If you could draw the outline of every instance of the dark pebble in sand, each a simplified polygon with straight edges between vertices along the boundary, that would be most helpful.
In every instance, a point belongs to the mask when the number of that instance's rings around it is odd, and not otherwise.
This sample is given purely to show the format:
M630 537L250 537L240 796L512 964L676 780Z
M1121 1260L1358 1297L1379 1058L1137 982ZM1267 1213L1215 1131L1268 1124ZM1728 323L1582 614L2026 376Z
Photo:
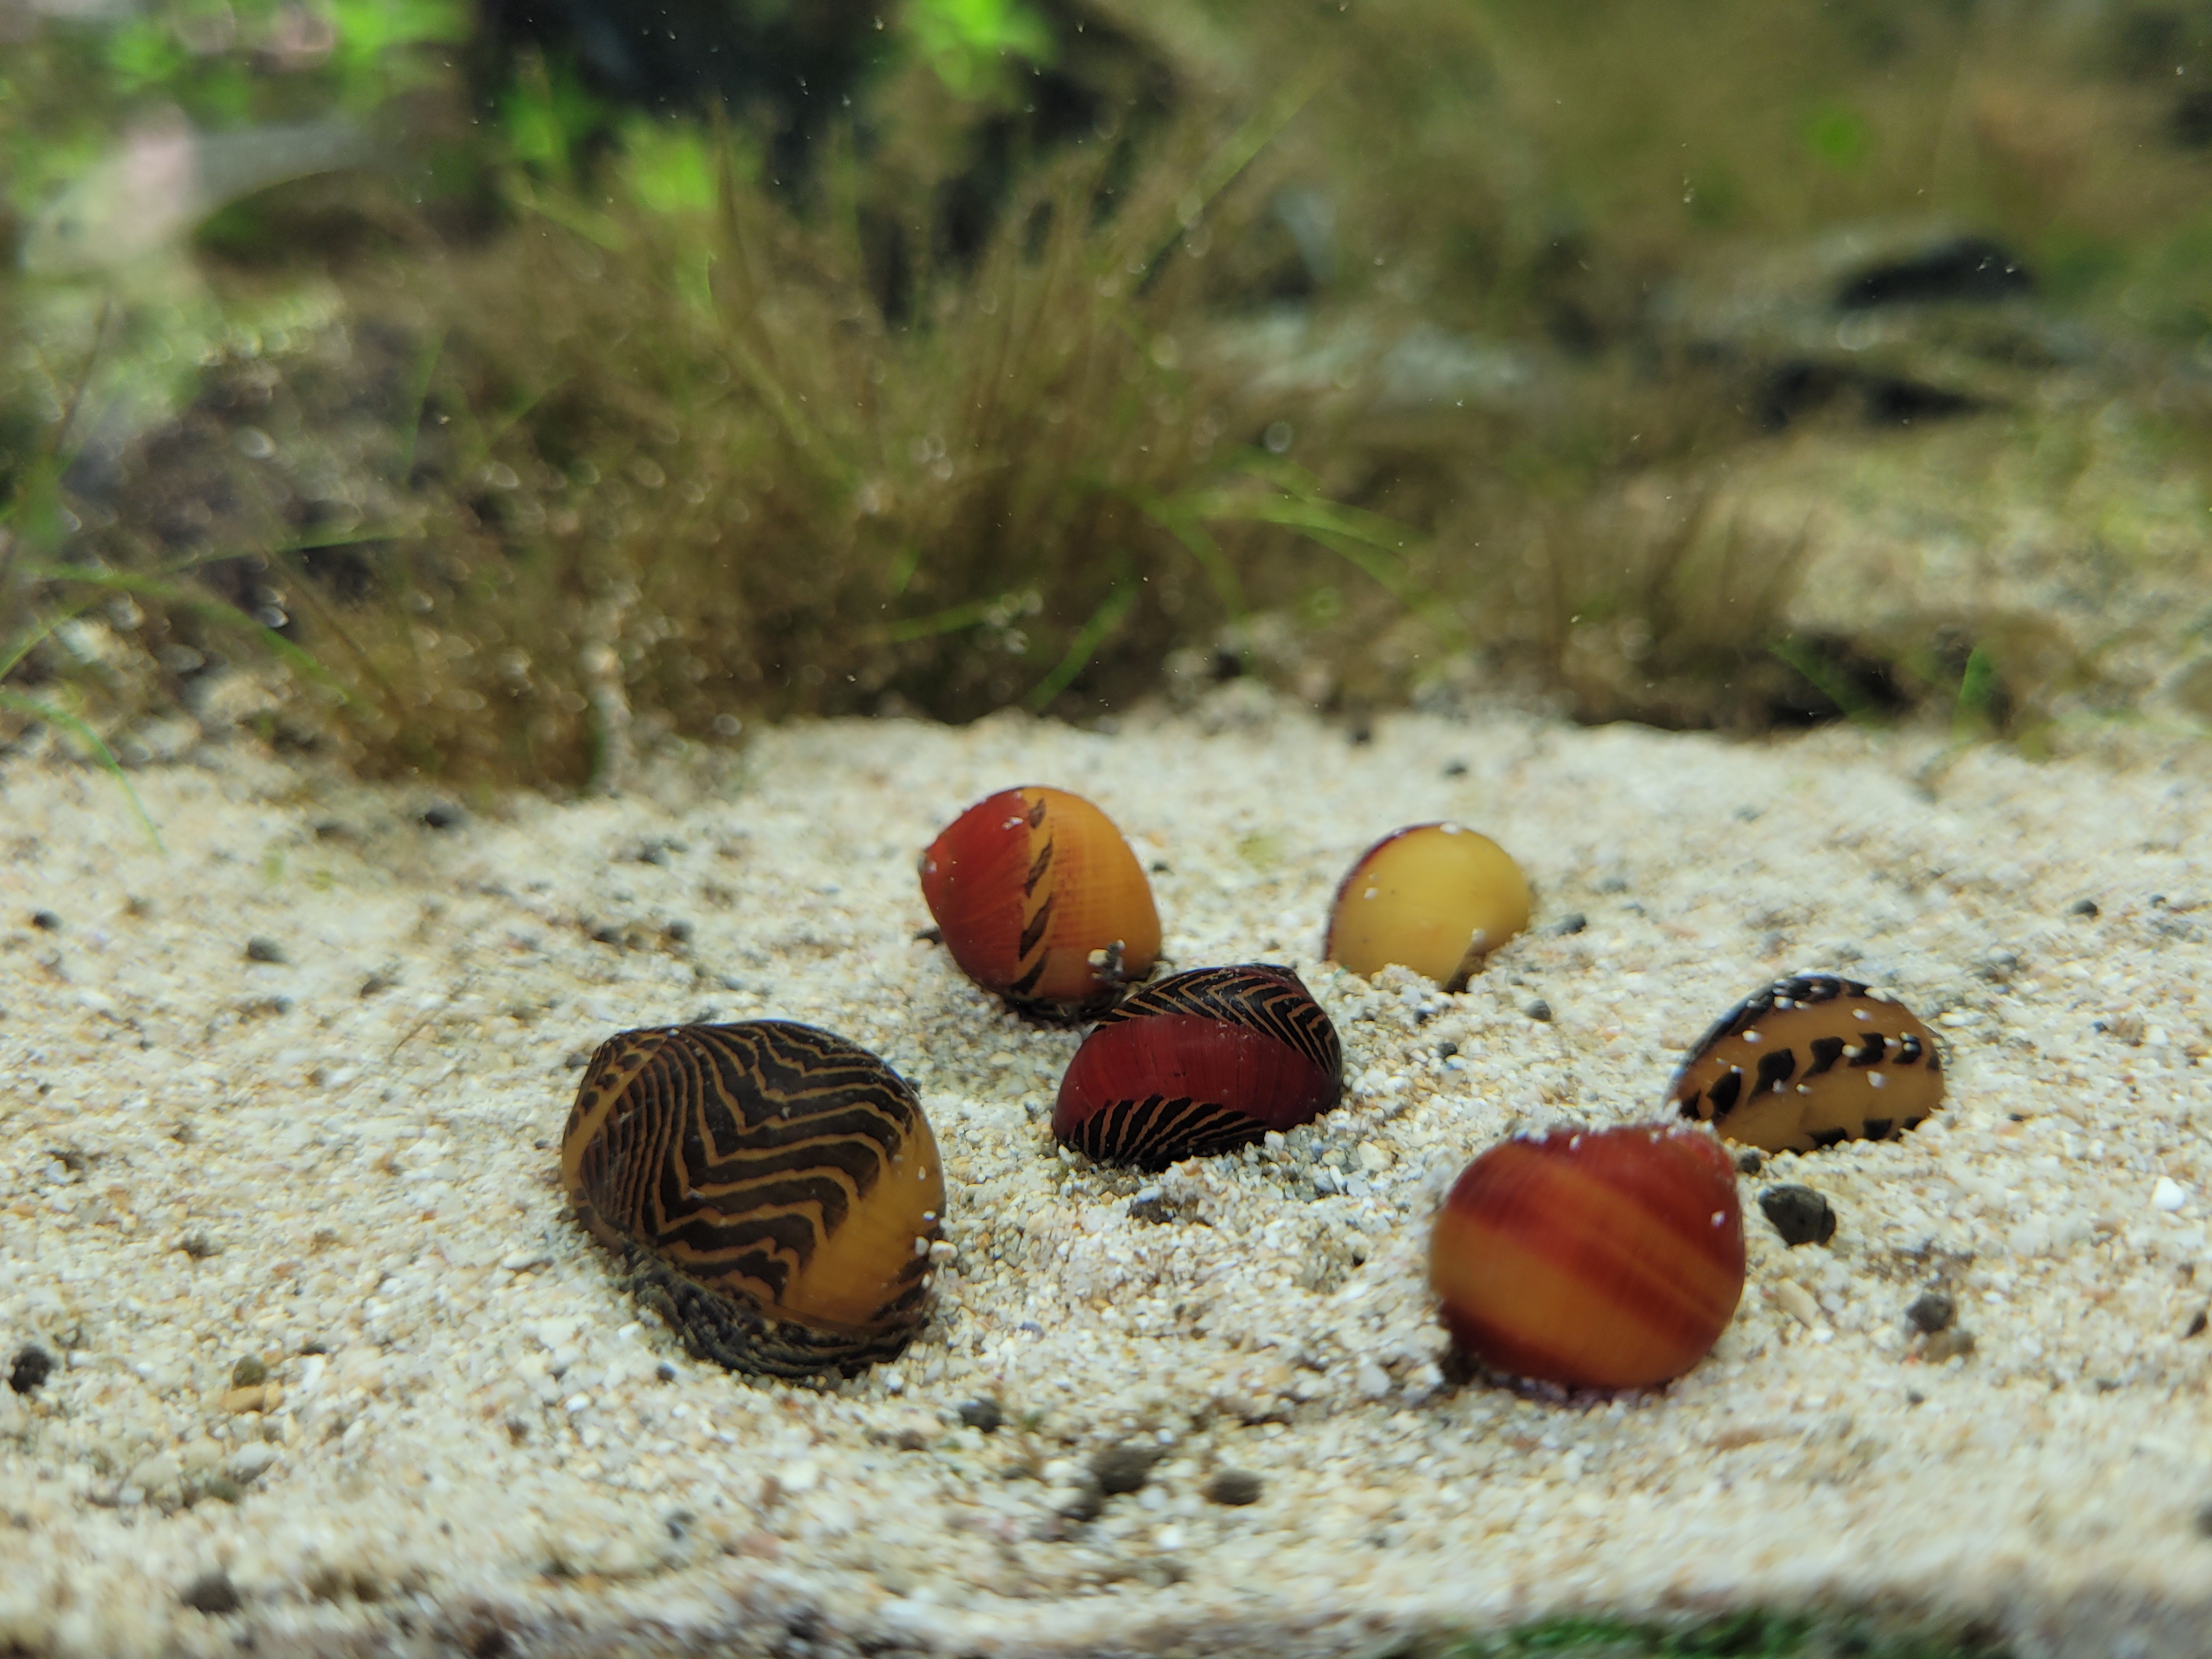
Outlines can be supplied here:
M452 803L435 803L425 808L419 815L419 820L425 827L435 830L442 830L456 827L464 822L465 815L462 808Z
M63 925L61 920L58 915L49 910L41 909L33 913L30 918L31 924L34 928L46 932L58 932Z
M1787 1184L1769 1188L1759 1195L1759 1207L1787 1244L1796 1247L1811 1243L1826 1243L1836 1232L1837 1218L1829 1200L1822 1194L1802 1185Z
M282 963L286 960L285 954L280 945L264 937L257 936L249 939L245 948L246 960L263 963Z
M1925 1334L1931 1334L1947 1329L1956 1317L1956 1304L1952 1297L1940 1292L1929 1291L1918 1296L1905 1310L1905 1317L1916 1329Z
M49 1352L35 1344L25 1344L14 1356L8 1378L9 1389L19 1395L30 1394L43 1386L53 1371L55 1361Z
M267 1378L266 1366L258 1357L249 1355L240 1358L235 1363L231 1374L231 1383L234 1388L251 1387L263 1383Z
M1260 1476L1249 1471L1224 1468L1214 1474L1206 1486L1204 1495L1209 1502L1226 1506L1245 1506L1256 1502L1261 1495L1263 1484Z
M1103 1493L1115 1495L1134 1492L1145 1485L1152 1467L1166 1455L1164 1447L1127 1441L1099 1452L1091 1460L1091 1471Z
M179 1600L185 1606L210 1615L228 1614L238 1611L241 1604L237 1590L225 1572L219 1569L204 1574L192 1581L180 1594Z
M957 1416L963 1425L987 1434L994 1432L1002 1425L1004 1419L1003 1409L997 1401L988 1398L978 1398L963 1403L957 1409Z
M1545 930L1550 936L1559 937L1570 936L1584 931L1587 926L1587 920L1583 913L1575 912L1562 917Z
M2101 914L2100 908L2094 899L2082 898L2070 907L2069 914L2087 919L2097 919Z
M1764 1155L1756 1149L1738 1154L1735 1165L1740 1174L1756 1176L1763 1169L1765 1162Z
M1553 1018L1553 1012L1548 1002L1541 999L1534 999L1525 1005L1522 1011L1528 1019L1540 1023L1549 1023Z

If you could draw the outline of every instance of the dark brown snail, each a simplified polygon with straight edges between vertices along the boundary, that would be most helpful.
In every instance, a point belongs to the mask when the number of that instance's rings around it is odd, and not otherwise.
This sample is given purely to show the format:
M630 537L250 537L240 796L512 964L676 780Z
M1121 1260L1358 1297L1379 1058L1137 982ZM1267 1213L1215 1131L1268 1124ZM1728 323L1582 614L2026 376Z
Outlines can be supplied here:
M925 1317L929 1246L939 1236L945 1198L941 1167L931 1128L912 1090L876 1055L832 1033L794 1023L769 1020L628 1030L604 1042L591 1060L562 1140L562 1182L583 1225L629 1263L633 1290L677 1329L694 1352L736 1370L787 1378L858 1368L898 1353Z

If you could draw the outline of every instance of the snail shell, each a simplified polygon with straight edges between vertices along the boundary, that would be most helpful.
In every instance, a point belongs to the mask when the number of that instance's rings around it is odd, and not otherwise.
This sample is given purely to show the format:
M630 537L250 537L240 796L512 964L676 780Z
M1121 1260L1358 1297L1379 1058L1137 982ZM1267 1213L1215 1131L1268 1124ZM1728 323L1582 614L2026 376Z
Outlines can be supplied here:
M1294 971L1271 963L1187 970L1141 988L1107 1012L1085 1038L1063 1075L1052 1121L1059 1139L1099 1159L1158 1170L1185 1158L1225 1152L1311 1121L1336 1103L1342 1090L1342 1051L1332 1023Z
M1079 796L1050 787L1024 787L997 793L964 811L922 854L919 875L925 900L956 963L979 985L1019 1005L1060 1012L1088 1011L1109 1004L1124 984L1140 981L1151 971L1160 947L1160 924L1145 872L1116 828L1100 809Z
M930 1127L911 1088L878 1057L837 1035L795 1023L766 1020L628 1030L605 1041L591 1060L562 1140L562 1182L581 1224L630 1263L634 1290L676 1328L696 1353L744 1371L792 1378L834 1369L848 1373L900 1352L925 1316L929 1245L939 1235L945 1197L940 1162Z
M1780 979L1731 1010L1710 1030L1675 1075L1668 1097L1682 1117L1709 1121L1729 1139L1769 1151L1808 1152L1850 1139L1883 1139L1917 1126L1940 1103L1945 1091L1941 1054L1928 1027L1887 993L1829 975Z
M1564 1129L1502 1141L1474 1159L1449 1193L1431 1235L1431 1285L1442 1298L1442 1317L1460 1351L1496 1370L1577 1388L1647 1388L1682 1374L1707 1352L1733 1317L1744 1283L1746 1255L1735 1169L1721 1142L1703 1128L1654 1123L1595 1130Z
M1370 976L1392 963L1409 967L1449 991L1462 990L1488 954L1528 926L1531 894L1518 865L1493 840L1455 823L1434 823L1397 830L1365 851L1340 884L1333 904L1323 955L1354 973Z

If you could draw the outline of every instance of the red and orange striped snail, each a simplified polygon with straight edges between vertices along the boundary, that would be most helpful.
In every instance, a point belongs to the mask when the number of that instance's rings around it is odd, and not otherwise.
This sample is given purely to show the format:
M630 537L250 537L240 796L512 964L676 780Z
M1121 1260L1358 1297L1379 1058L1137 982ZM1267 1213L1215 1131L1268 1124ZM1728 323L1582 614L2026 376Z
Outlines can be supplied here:
M1158 955L1162 932L1148 882L1133 853L1105 813L1080 797L1049 787L1025 787L1000 792L962 813L925 851L919 867L923 896L955 961L976 983L1019 1006L1066 1014L1097 1010L1149 974Z
M1430 1273L1446 1327L1461 1352L1495 1370L1575 1388L1641 1388L1662 1383L1687 1370L1711 1349L1734 1316L1745 1279L1746 1253L1735 1168L1722 1143L1701 1127L1650 1124L1596 1129L1565 1128L1503 1140L1474 1159L1450 1190L1434 1224Z

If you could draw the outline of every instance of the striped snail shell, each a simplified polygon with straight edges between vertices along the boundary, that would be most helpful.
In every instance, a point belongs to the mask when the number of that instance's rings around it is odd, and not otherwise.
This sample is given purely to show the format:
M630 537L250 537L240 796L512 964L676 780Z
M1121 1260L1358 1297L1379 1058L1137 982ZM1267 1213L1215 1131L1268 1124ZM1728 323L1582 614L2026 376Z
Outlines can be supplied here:
M1027 787L1000 792L963 812L922 854L919 872L924 898L955 961L976 983L1019 1006L1050 1012L1079 1012L1103 1006L1127 983L1139 981L1150 972L1160 950L1161 928L1146 874L1114 823L1090 801L1054 787Z
M1395 830L1365 851L1341 882L1332 906L1323 955L1352 972L1370 977L1389 964L1401 964L1425 975L1449 992L1462 991L1488 955L1528 926L1533 902L1519 865L1496 842L1454 823L1430 823Z
M1644 1124L1600 1129L1561 1129L1504 1139L1474 1159L1451 1188L1434 1224L1430 1282L1441 1298L1443 1319L1459 1351L1493 1370L1573 1388L1649 1388L1684 1373L1709 1351L1732 1319L1745 1280L1746 1255L1735 1172L1727 1152L1707 1130L1678 1124Z
M767 1020L626 1030L602 1042L587 1067L562 1141L562 1183L582 1224L629 1262L633 1291L674 1326L695 1353L735 1370L787 1378L858 1368L899 1352L926 1316L928 1248L939 1235L944 1202L942 1169L932 1132L913 1090L879 1058L839 1036L797 1023Z
M1336 1103L1342 1088L1342 1050L1331 1021L1293 971L1271 963L1187 970L1141 988L1107 1012L1085 1039L1063 1076L1052 1121L1057 1138L1098 1159L1158 1170L1185 1158L1229 1151L1311 1121Z
M1729 1012L1709 1030L1675 1075L1668 1097L1682 1117L1709 1121L1728 1139L1771 1152L1808 1152L1852 1139L1885 1139L1917 1126L1943 1099L1942 1057L1929 1027L1885 992L1832 975L1802 975L1777 981Z

